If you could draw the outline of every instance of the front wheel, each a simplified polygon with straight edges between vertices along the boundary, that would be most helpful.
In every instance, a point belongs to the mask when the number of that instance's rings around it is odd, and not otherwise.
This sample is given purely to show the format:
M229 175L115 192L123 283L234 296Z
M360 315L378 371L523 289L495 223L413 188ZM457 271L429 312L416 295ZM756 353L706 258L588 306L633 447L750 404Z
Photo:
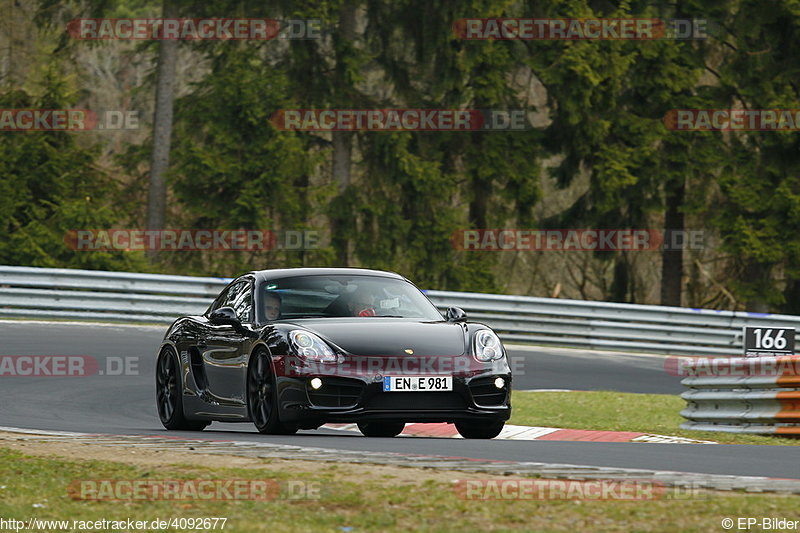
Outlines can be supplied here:
M367 437L394 437L400 434L403 430L406 424L402 422L359 422L357 425L362 434Z
M156 400L159 417L164 427L169 430L181 430L198 431L203 429L210 423L203 421L191 421L185 418L183 411L182 396L182 386L178 360L175 351L169 347L165 347L160 354L157 362L156 375Z
M503 428L505 423L504 421L491 422L455 422L455 426L459 434L466 439L491 439L499 435Z
M279 423L277 395L275 381L269 357L263 349L254 355L248 367L247 394L249 415L257 430L263 434L292 434L297 431L298 427Z

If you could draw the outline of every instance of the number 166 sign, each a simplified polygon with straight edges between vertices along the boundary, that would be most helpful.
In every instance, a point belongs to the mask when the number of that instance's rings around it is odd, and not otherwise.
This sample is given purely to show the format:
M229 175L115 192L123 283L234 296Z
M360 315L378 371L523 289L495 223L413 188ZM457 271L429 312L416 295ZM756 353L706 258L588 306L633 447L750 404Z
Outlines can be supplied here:
M794 354L795 334L794 328L744 327L744 355L749 357L760 356L785 356Z

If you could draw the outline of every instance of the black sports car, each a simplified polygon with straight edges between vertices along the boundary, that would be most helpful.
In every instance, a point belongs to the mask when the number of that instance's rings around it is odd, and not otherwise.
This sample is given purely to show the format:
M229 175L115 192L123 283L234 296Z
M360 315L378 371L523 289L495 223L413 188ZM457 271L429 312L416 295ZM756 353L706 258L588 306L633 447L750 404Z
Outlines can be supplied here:
M397 436L407 422L454 422L459 433L465 438L493 438L499 434L510 415L511 374L504 347L495 333L484 324L468 323L464 311L450 307L445 318L418 288L398 274L372 270L344 268L301 268L250 272L230 282L203 315L182 317L170 326L159 349L156 372L157 406L161 421L167 429L201 430L213 421L253 422L260 433L289 434L301 429L315 429L328 422L356 422L364 436Z

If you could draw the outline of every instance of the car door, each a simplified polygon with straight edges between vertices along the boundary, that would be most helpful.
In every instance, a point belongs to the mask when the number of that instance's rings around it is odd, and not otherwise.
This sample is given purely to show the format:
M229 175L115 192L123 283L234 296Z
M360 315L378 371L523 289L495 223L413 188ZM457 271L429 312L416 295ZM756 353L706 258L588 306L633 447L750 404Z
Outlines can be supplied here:
M247 333L252 332L253 314L252 279L244 278L232 284L213 308L228 307L233 308L242 325L242 329L229 325L208 323L198 347L202 355L204 369L208 384L208 390L216 401L236 405L245 405L245 393L244 389L246 366L246 362L252 337Z

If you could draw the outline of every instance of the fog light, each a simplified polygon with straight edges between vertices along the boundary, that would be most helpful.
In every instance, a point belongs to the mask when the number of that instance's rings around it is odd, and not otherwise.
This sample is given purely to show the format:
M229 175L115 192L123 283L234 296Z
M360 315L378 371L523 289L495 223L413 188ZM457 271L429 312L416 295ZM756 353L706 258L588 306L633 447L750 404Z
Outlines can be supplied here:
M311 379L310 384L312 388L316 390L322 387L322 381L320 378L314 377L316 378Z
M496 388L501 389L505 386L505 381L502 377L498 377L494 380L494 384Z

